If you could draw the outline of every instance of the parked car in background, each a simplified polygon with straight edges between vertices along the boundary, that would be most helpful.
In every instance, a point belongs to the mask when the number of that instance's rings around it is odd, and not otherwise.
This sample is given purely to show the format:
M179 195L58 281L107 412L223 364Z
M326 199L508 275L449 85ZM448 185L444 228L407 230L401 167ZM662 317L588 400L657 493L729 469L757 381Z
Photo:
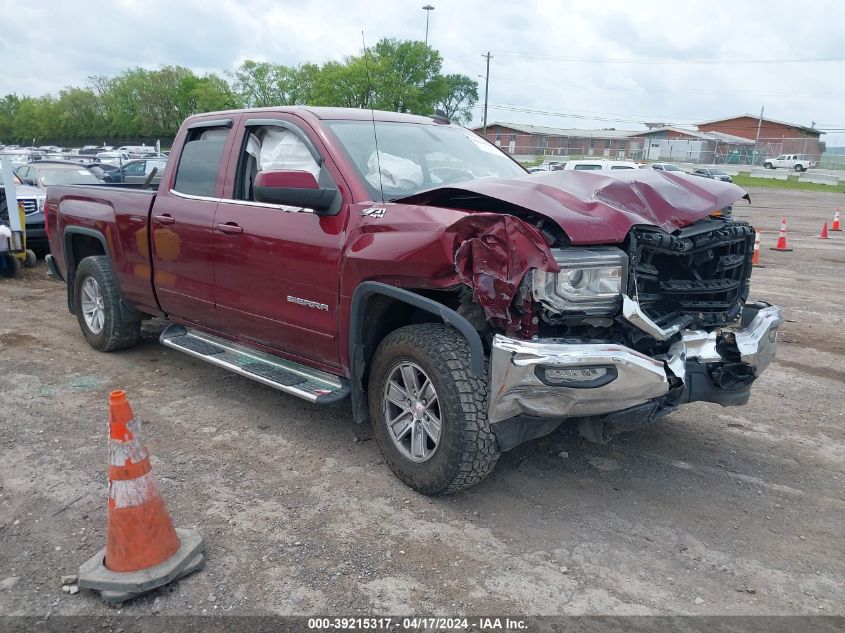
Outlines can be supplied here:
M89 163L84 166L91 171L98 178L103 181L110 182L105 176L121 168L118 166L105 163Z
M49 186L56 185L77 185L98 184L100 181L94 173L82 165L64 161L39 161L38 163L34 163L20 167L15 172L24 184L44 190Z
M630 161L593 160L592 160L575 160L564 163L563 170L597 170L621 170L638 169L639 167L637 163Z
M17 175L13 174L18 205L22 205L24 209L26 228L27 247L35 252L37 256L43 257L50 251L45 230L44 208L45 198L45 192L37 188L25 185ZM2 174L2 164L0 164L0 224L9 224L8 204Z
M650 165L644 165L643 168L649 168L660 171L668 171L679 172L684 173L683 169L677 165L670 163L653 163Z
M140 158L148 156L153 156L157 155L156 147L143 145L139 146L135 145L127 145L116 148L116 151L123 152L134 158Z
M127 153L114 150L112 151L106 151L96 154L96 159L102 163L109 163L118 165L131 159L130 155Z
M712 179L730 183L732 182L732 177L728 174L720 169L707 167L708 168L696 168L690 173L693 175Z
M763 164L764 168L769 169L784 168L791 169L797 172L802 172L808 169L816 166L816 162L809 156L798 154L782 154L774 158L769 158L765 160Z
M97 146L84 146L78 151L78 155L83 156L88 156L93 157L102 152L108 151L105 147Z
M150 159L137 159L128 161L119 167L103 174L103 179L105 182L129 184L141 184L145 182L151 172L156 168L156 174L150 182L156 183L160 182L162 175L167 164L167 159L159 158L152 158Z

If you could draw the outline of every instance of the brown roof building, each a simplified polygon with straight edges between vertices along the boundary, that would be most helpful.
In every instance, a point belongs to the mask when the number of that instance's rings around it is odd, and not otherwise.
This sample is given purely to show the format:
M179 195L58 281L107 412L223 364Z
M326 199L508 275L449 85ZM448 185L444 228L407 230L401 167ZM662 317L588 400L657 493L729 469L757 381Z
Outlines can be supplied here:
M717 132L747 139L757 142L757 152L764 157L776 156L783 153L807 154L818 160L823 150L823 144L820 140L821 132L812 127L765 118L749 114L744 114L733 117L699 123L697 127L701 132Z

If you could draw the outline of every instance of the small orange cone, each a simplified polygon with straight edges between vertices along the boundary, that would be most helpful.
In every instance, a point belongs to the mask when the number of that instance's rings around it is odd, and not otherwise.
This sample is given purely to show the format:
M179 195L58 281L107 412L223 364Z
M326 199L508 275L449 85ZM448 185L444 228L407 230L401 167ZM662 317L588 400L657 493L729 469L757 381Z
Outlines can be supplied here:
M823 225L823 227L819 237L819 239L829 239L828 232L828 225L826 221Z
M769 249L775 251L788 252L794 250L787 247L786 230L787 219L784 217L782 221L776 246Z
M760 234L755 232L755 239L753 249L752 266L756 268L760 268L764 267L760 264Z
M79 568L79 586L98 590L107 602L121 602L200 569L204 564L202 536L192 530L175 529L159 491L147 451L140 439L140 423L134 419L124 391L112 391L109 397L110 413L108 526L106 547Z
M840 227L840 211L837 207L831 228L831 232L832 231L838 232L842 230Z

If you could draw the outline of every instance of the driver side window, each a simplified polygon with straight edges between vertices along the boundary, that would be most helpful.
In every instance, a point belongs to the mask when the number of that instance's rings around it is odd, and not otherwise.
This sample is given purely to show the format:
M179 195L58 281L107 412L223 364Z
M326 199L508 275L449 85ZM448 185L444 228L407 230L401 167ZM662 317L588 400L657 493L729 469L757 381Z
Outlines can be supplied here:
M296 133L284 127L268 125L248 128L242 147L242 153L239 161L238 174L235 187L234 199L255 201L253 188L256 175L262 171L305 171L310 173L320 182L322 167L313 157L308 147Z

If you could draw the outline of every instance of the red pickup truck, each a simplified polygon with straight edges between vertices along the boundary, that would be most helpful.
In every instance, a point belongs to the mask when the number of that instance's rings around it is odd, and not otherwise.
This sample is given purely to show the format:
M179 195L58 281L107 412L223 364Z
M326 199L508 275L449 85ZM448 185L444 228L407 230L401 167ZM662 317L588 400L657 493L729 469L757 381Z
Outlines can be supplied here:
M747 194L735 185L652 170L606 172L564 171L530 174L496 147L467 130L436 118L364 110L296 107L210 113L191 117L181 127L157 191L142 186L51 186L46 203L51 273L67 282L68 305L93 348L111 352L137 343L142 319L155 316L168 321L161 343L321 406L349 399L355 422L369 421L389 467L408 485L427 494L452 492L476 483L491 471L501 451L551 432L565 420L595 442L650 423L684 403L699 400L734 406L747 402L750 385L772 360L781 316L776 306L747 302L755 231L722 212Z

